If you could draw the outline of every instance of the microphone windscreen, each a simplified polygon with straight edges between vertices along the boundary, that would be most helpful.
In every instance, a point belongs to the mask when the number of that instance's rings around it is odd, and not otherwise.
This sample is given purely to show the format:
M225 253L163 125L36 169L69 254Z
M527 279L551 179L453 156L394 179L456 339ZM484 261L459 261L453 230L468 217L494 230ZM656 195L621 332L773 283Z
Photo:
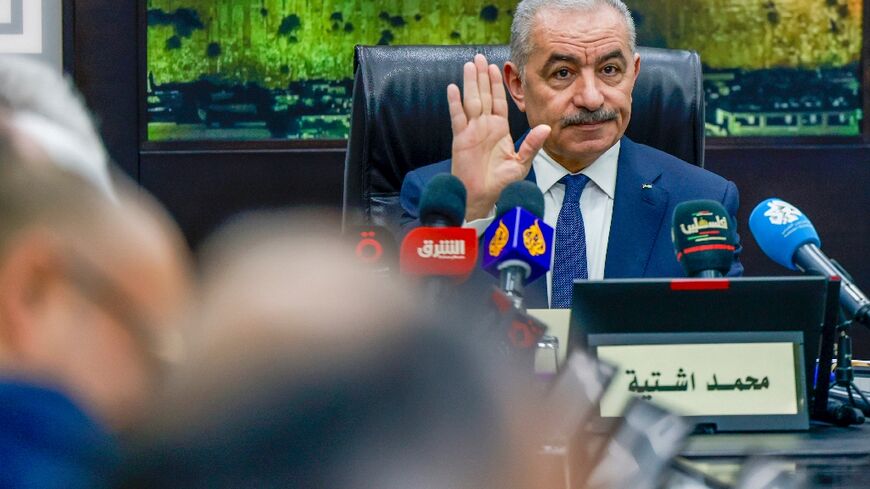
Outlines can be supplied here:
M718 270L724 275L730 270L736 245L736 233L734 223L729 214L719 202L711 200L694 200L681 203L674 209L672 232L672 237L677 257L688 276L692 277L703 271Z
M464 184L455 176L451 174L438 174L429 181L422 194L419 206L420 220L424 226L431 225L441 220L446 220L448 226L457 227L461 226L464 220L466 209L466 200L467 194Z
M497 212L497 220L507 212L517 207L523 208L538 218L543 218L544 212L544 199L542 193L536 184L526 180L515 182L510 184L504 188L496 204Z
M758 204L750 215L749 224L750 230L759 246L766 255L777 263L791 270L797 270L794 261L795 252L803 245L810 244L821 246L818 234L809 219L798 209L785 201L775 198L769 198Z

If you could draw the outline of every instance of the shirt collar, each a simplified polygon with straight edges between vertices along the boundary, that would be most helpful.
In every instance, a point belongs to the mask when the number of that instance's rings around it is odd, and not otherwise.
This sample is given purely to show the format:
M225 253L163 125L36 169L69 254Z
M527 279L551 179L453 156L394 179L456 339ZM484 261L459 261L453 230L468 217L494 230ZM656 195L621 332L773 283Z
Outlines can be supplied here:
M614 199L617 171L617 165L621 142L617 140L617 143L579 173L587 175L609 198ZM547 192L564 176L570 172L551 157L542 148L533 160L533 166L536 182L543 194Z

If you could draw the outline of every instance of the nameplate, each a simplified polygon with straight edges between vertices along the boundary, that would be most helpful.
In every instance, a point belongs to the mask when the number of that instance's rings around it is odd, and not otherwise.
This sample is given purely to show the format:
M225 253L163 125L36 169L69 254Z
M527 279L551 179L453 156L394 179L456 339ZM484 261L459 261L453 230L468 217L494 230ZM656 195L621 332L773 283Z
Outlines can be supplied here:
M599 359L617 366L618 372L600 404L601 416L620 416L631 397L641 397L681 415L696 417L745 416L791 416L806 417L806 393L803 376L802 334L798 333L773 332L769 333L701 333L590 335L589 341Z

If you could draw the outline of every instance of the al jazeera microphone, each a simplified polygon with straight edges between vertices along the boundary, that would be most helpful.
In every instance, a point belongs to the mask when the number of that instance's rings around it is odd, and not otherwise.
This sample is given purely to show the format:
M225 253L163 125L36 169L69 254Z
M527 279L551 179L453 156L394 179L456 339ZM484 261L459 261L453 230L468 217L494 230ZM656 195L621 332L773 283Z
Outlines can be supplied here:
M712 200L693 200L678 204L673 213L672 236L677 260L681 265L689 278L720 278L727 274L730 269L736 248L736 228L730 215L719 202Z
M402 274L422 279L429 294L436 300L445 297L455 285L463 282L469 277L476 265L478 245L477 237L475 229L461 227L464 220L466 201L466 189L458 178L449 174L441 174L432 178L422 193L419 207L422 226L412 230L405 236L400 248L399 268Z
M553 228L543 222L544 203L542 193L534 183L527 181L520 181L508 185L502 192L496 205L498 218L484 232L482 268L499 279L501 288L515 303L516 307L522 309L524 285L533 281L543 275L550 269L554 232Z

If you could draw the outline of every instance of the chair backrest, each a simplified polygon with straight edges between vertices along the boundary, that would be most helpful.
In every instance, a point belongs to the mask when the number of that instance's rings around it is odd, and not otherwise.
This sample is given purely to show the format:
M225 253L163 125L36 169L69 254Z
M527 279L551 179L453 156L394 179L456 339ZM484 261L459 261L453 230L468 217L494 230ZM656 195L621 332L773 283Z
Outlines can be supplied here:
M351 123L344 178L344 224L367 223L394 226L401 214L397 196L405 174L415 168L449 158L451 153L452 136L446 93L449 82L461 85L463 64L482 52L489 62L501 67L510 56L507 45L463 46L357 46L355 52L355 75ZM704 146L704 108L700 58L696 52L640 47L641 69L633 94L632 113L626 135L636 142L650 145L696 165L703 166ZM508 97L511 132L515 139L529 129L526 117Z

